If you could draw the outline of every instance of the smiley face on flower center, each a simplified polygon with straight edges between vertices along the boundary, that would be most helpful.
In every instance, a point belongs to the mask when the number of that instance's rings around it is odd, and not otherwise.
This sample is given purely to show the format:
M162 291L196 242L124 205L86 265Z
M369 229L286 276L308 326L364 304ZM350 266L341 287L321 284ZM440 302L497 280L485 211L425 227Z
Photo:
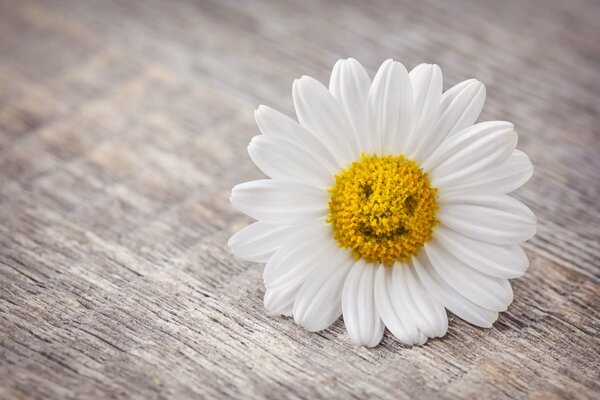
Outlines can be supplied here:
M431 240L433 229L437 222L435 218L437 207L435 200L436 189L430 186L428 175L423 173L415 161L406 159L403 155L382 157L363 154L360 160L353 163L335 176L335 183L329 190L330 196L328 222L332 226L335 238L341 248L350 248L357 259L361 258L369 262L379 262L390 265L397 261L408 261L427 241Z

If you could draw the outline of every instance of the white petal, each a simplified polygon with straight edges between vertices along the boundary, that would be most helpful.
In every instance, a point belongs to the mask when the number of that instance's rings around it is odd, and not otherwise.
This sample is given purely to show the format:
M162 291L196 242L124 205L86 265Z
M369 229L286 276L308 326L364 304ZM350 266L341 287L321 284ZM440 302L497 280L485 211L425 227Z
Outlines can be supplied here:
M447 315L444 306L440 303L426 291L416 275L414 275L410 266L405 266L404 274L407 285L408 291L411 297L413 306L409 309L413 315L417 326L420 332L428 337L441 337L445 335L447 331L448 325Z
M396 263L393 269L392 276L396 293L403 305L403 313L402 317L404 325L410 330L419 332L419 334L413 337L414 344L419 344L422 340L420 335L419 324L421 317L415 309L416 306L414 302L411 294L407 277L407 271L409 268L407 264Z
M439 243L459 259L471 267L483 273L500 278L515 278L523 275L529 266L529 261L524 251L518 244L508 245L497 245L468 238L442 225L436 227L435 236Z
M283 315L288 317L292 317L293 305L297 292L286 287L279 286L274 288L266 288L264 298L264 306L268 313L272 315Z
M228 245L236 257L249 261L260 262L266 262L281 246L290 241L294 233L298 228L292 225L279 225L269 224L258 221L244 228L232 236L228 241Z
M413 93L414 105L414 123L409 135L402 135L406 138L402 144L403 153L407 154L411 154L432 128L438 116L442 93L443 85L443 81L441 69L436 64L420 64L409 73Z
M505 311L513 299L513 294L512 289L507 279L497 278L484 274L474 269L469 267L438 243L436 239L434 239L425 245L424 248L431 263L434 268L445 282L463 296L478 305L492 311Z
M397 270L407 267L398 263L392 268L381 265L378 268L375 280L375 300L376 306L381 318L388 329L398 340L407 345L418 344L421 340L418 328L415 324L402 295L403 286L398 282L401 271Z
M475 193L498 194L505 194L517 189L527 182L533 174L533 166L530 161L528 156L520 150L515 150L509 158L503 164L498 167L489 169L478 177L466 179L461 182L456 182L451 185L447 185L443 188L445 193L463 192Z
M288 140L306 148L312 154L319 159L322 163L326 165L328 170L337 170L340 166L324 144L314 135L301 126L298 122L279 112L267 106L261 105L255 112L255 116L256 122L262 134L269 137L276 137Z
M423 170L430 172L432 186L437 187L443 192L446 188L455 186L480 176L492 168L497 168L507 160L515 149L517 142L517 136L513 124L506 122L492 121L478 124L470 127L444 141L422 165Z
M401 135L407 135L411 128L413 107L412 89L406 68L400 63L390 59L382 64L374 79L368 95L367 106L367 118L371 139L370 144L367 148L367 152L372 152L378 154L399 154L402 141Z
M231 200L234 206L251 217L264 222L284 224L302 223L324 217L327 213L329 196L327 191L293 182L268 180L257 180L239 184L232 189Z
M411 155L417 162L422 163L427 157L445 138L457 133L467 127L473 125L482 110L486 95L485 86L480 82L474 79L470 79L456 85L444 93L441 97L441 101L439 111L439 116L431 130L425 135Z
M344 284L342 295L342 307L344 322L350 337L356 344L363 345L367 347L374 347L380 342L383 336L384 326L375 306L374 295L374 279L377 268L373 265L358 261L350 270Z
M311 272L328 262L338 251L337 243L331 238L323 237L317 233L311 237L298 237L296 241L280 249L269 261L265 267L263 275L266 287L265 300L265 306L268 311L275 314L291 315L297 294Z
M483 83L475 79L469 79L458 84L451 88L443 94L441 100L440 111L447 116L447 119L444 124L439 125L449 127L447 131L447 135L452 135L457 133L463 129L474 124L482 111L486 96L486 89ZM440 119L444 119L444 115Z
M332 185L334 175L337 171L332 169L328 169L327 165L323 163L305 148L295 143L279 137L267 136L262 135L253 138L248 147L248 151L252 159L258 168L262 170L266 175L274 179L286 180L308 184L319 188L326 189Z
M410 346L423 343L416 321L410 309L412 303L408 293L406 281L404 274L407 265L396 263L393 268L386 267L385 274L379 271L378 278L385 281L385 283L378 281L377 288L382 291L381 295L377 294L376 297L377 307L383 321L388 328L401 342Z
M432 266L424 252L421 252L411 260L412 264L411 268L429 294L434 297L449 310L462 319L474 325L486 328L490 328L498 317L498 313L481 307L467 299L447 284L439 275Z
M285 244L270 258L264 268L263 277L266 286L271 287L284 284L303 271L311 268L322 260L327 258L338 251L332 251L338 249L337 243L332 237L331 229L329 225L323 222L319 224L312 224L300 231L294 236L294 240Z
M526 206L519 201L507 195L495 196L460 194L444 196L440 201L440 207L437 218L446 226L470 238L496 244L502 245L519 243L529 239L536 233L536 217Z
M371 85L371 81L364 67L356 59L351 58L344 60L340 60L335 64L331 75L329 89L335 99L339 101L353 129L354 133L353 149L355 154L359 155L365 148L369 134L366 115L368 91Z
M293 98L296 111L300 124L319 138L324 144L337 161L339 165L344 166L358 158L358 154L354 154L353 143L353 131L342 107L322 84L311 77L305 76L293 82Z
M293 314L295 322L309 331L317 331L325 329L338 319L341 314L341 293L346 276L349 270L354 263L349 252L342 249L338 249L337 253L325 263L311 272L300 289L295 301L293 309Z

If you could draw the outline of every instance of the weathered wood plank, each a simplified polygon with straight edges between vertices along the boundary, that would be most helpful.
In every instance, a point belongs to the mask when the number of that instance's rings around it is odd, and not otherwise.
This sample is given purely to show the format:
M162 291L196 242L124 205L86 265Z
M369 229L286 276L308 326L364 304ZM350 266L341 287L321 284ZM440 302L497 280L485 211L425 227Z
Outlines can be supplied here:
M597 398L600 394L600 279L599 130L600 46L596 40L600 9L594 1L434 2L233 1L172 2L150 1L88 2L0 1L0 398L286 398L478 398ZM520 132L520 145L532 158L537 174L517 195L539 216L539 234L525 246L532 263L528 275L514 282L515 301L492 330L477 329L452 316L448 335L421 348L404 348L387 333L379 348L358 348L350 342L340 321L320 334L307 333L285 318L272 318L263 311L261 267L235 260L226 249L226 239L249 221L229 207L228 194L233 184L260 176L246 154L246 144L257 132L251 112L261 102L291 113L291 81L304 73L325 81L335 59L349 56L357 57L372 73L384 58L395 57L412 66L424 60L442 65L446 87L474 75L488 84L488 98L482 118L514 120Z

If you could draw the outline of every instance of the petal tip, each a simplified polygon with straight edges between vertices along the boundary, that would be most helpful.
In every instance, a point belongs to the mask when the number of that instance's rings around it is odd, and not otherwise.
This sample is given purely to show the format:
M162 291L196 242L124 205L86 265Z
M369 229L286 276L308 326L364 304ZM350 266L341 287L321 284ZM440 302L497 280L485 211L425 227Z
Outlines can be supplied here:
M236 253L236 247L239 242L239 237L238 233L240 232L237 232L229 238L227 242L227 245L231 252L232 253L237 257L239 258L237 254Z

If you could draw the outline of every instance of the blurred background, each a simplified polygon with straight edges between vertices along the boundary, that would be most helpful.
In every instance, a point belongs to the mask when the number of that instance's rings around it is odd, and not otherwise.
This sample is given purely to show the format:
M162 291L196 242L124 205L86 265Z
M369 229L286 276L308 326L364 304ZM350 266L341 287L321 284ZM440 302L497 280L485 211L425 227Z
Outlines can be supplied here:
M598 394L599 224L600 5L596 0L420 1L268 1L248 0L0 1L0 398L162 397L363 397L468 397L500 390L509 396L593 396ZM301 75L311 75L326 84L336 59L356 57L372 75L386 58L400 60L409 69L424 61L441 65L445 89L472 76L487 84L487 100L480 120L501 119L516 123L521 149L528 153L537 171L531 181L515 194L539 216L538 235L525 245L532 264L527 276L515 282L515 302L491 331L481 331L453 318L447 339L432 342L422 349L404 349L388 335L374 351L352 347L340 322L318 336L300 330L288 319L268 317L262 307L261 266L234 260L225 245L229 236L250 221L229 206L229 189L237 183L261 177L246 155L247 142L258 132L253 119L254 108L263 103L293 116L290 84Z

